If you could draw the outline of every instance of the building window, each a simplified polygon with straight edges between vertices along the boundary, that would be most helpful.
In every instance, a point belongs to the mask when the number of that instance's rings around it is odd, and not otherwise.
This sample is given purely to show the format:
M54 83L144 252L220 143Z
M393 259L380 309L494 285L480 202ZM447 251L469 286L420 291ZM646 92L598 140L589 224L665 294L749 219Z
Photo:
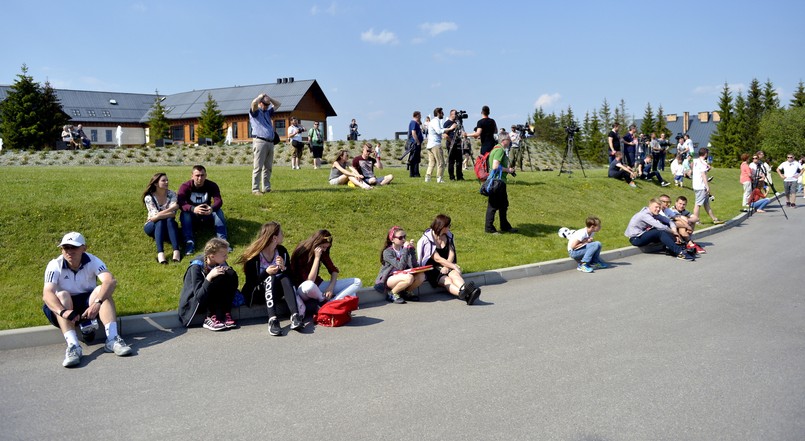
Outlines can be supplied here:
M172 140L175 141L184 141L184 127L182 126L174 126L172 127L171 128Z
M91 131L90 129L90 136L91 142L96 143L98 142L98 132L96 129L92 129Z
M189 141L195 141L195 131L194 126L195 125L191 124L189 126Z
M233 122L232 125L233 139L238 139L238 124L237 122Z
M107 110L103 110L103 116L106 117L111 117L111 112Z
M72 109L72 112L73 116L81 116L81 113L79 109Z
M93 110L88 110L87 112L89 117L94 117L96 116L96 112Z
M112 130L108 129L110 130L105 130L106 140L106 142L111 143L113 140L113 134Z
M284 137L286 134L286 121L284 120L277 120L275 121L274 122L274 127L276 132L280 137Z

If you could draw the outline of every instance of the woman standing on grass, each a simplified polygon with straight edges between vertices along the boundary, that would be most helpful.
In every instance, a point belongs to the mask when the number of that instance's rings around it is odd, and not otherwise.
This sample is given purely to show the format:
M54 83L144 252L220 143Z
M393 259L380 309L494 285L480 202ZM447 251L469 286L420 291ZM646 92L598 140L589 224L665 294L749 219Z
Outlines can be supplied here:
M179 227L175 219L176 213L180 207L177 202L177 194L168 189L169 183L167 175L161 172L153 175L142 196L145 205L148 213L148 217L143 229L146 234L155 239L157 251L157 261L161 264L168 264L164 251L164 240L169 240L173 249L172 261L179 262L181 258L181 254L179 242Z
M330 257L330 253L333 240L331 233L327 230L319 230L311 236L300 243L293 252L291 259L291 266L292 282L298 286L298 294L302 302L312 299L321 303L331 300L339 299L356 293L361 286L361 280L357 278L342 279L338 281L339 270L333 263ZM322 263L330 274L330 281L325 282L319 274L319 270ZM301 317L305 317L305 307L303 302L299 306L299 313Z
M262 226L256 238L246 249L237 262L243 265L246 280L241 291L244 296L246 304L250 307L256 302L264 302L268 310L268 325L269 335L281 337L282 333L274 302L283 297L290 312L291 330L302 330L303 324L298 313L297 296L290 280L290 258L287 250L282 244L284 236L279 223L275 222L268 222Z
M236 273L226 262L228 255L229 242L219 238L213 238L206 243L203 254L193 259L185 273L178 311L180 320L185 327L189 326L193 318L199 310L206 311L206 318L203 323L203 327L212 331L219 331L232 328L237 326L231 315L232 304L238 285L238 277Z
M443 287L451 294L456 296L461 300L466 301L467 305L472 305L481 294L481 290L471 281L465 283L462 274L462 269L457 263L456 253L453 234L450 230L451 218L443 214L438 214L432 223L430 228L425 231L417 243L417 252L419 256L419 266L432 265L432 269L426 272L426 277L433 288Z
M416 267L416 257L413 238L410 242L406 240L406 232L400 226L394 226L389 231L386 237L384 246L380 254L381 268L375 282L375 289L381 292L389 291L388 300L398 304L403 304L407 301L418 301L419 297L413 293L425 280L424 273L411 274L403 271Z
M345 185L349 182L356 186L369 190L375 188L363 181L363 176L358 173L351 170L349 164L350 156L348 150L340 150L332 164L329 180L329 185Z

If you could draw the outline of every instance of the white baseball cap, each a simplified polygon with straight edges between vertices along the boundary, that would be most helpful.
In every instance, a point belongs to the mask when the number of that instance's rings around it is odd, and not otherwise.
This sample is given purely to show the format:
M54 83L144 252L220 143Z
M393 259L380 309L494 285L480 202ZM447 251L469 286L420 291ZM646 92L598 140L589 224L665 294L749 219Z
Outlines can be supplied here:
M58 246L61 247L65 245L77 246L77 247L86 245L86 241L83 235L77 232L70 232L65 235Z

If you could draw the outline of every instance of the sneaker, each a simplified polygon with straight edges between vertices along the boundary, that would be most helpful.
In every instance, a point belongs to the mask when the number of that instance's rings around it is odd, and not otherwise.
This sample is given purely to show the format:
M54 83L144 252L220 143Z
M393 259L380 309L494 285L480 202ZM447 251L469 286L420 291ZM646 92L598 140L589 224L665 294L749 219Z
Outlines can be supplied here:
M709 176L711 177L708 177L707 181L710 182L712 182L714 178L714 176Z
M279 322L277 318L272 316L269 320L268 327L268 331L270 335L275 336L282 336L281 326L280 328L279 323Z
M194 254L195 253L195 249L194 242L191 240L187 240L185 246L185 254L186 256L190 256Z
M226 329L226 326L218 320L216 316L213 315L206 318L203 324L203 328L213 331L220 331Z
M724 224L725 222L723 220L715 219L714 221L713 219L713 224L716 225Z
M593 273L594 271L594 269L585 263L582 263L577 266L577 270L581 272L588 273Z
M473 305L481 295L481 289L474 284L474 282L469 282L470 285L472 289L471 289L467 295L466 301L467 305Z
M670 184L667 182L663 181L661 184L662 187L668 187Z
M466 283L459 289L458 299L466 301L468 290L466 289L468 285Z
M130 346L118 335L114 338L106 341L104 349L107 352L114 352L118 356L126 356L131 354L132 350Z
M66 350L65 357L63 361L63 367L71 367L80 364L80 359L83 355L81 346L75 345L70 345Z
M225 315L224 326L228 329L237 327L237 324L233 318L232 319L231 313L225 313Z
M430 182L430 177L426 176L424 180L425 183Z
M444 183L444 182L443 178L437 178L437 181L436 182L440 184L443 183Z
M632 183L629 183L629 186L633 188L637 188L637 186L634 182L630 182Z
M595 268L593 269L606 269L610 267L611 265L603 261L599 261L591 265Z
M682 252L677 255L677 259L680 260L690 260L692 261L696 259L688 252Z
M688 247L694 249L696 253L701 254L705 254L706 252L706 250L702 247L699 245L695 243L693 243L692 247Z
M393 302L393 303L398 304L405 304L406 302L407 301L398 294L394 293L392 294Z
M296 330L301 331L303 327L304 326L302 321L297 313L295 313L291 315L290 319L291 323L290 328L292 330Z
M402 293L401 294L401 298L402 296L404 300L409 301L417 302L420 301L420 297L412 292L410 291L406 291Z

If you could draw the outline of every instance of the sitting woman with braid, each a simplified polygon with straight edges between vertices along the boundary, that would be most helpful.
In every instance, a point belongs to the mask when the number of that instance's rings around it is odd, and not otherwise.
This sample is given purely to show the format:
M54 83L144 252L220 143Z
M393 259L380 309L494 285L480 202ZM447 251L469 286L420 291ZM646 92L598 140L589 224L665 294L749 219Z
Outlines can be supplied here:
M288 251L282 244L284 236L279 223L275 222L268 222L262 226L256 238L246 249L237 262L243 265L246 280L242 290L246 304L250 307L254 304L265 302L268 309L268 331L271 336L282 336L282 331L276 311L275 302L283 297L290 313L291 330L302 330L303 323L298 312L298 299L290 279L290 259Z
M375 281L375 289L381 292L389 291L388 300L394 303L403 304L407 301L418 301L419 297L413 293L425 280L425 276L422 272L414 274L407 271L416 266L416 257L413 240L407 242L405 230L398 226L393 226L386 237L385 243L380 255L381 269Z
M238 287L238 277L236 273L226 262L228 256L229 242L219 238L213 238L206 243L203 254L194 258L185 273L178 311L180 320L185 327L189 327L196 313L205 312L206 317L203 323L204 328L213 331L218 331L238 327L231 315L232 304Z
M451 294L471 305L477 300L482 291L471 281L465 283L462 274L462 269L457 263L453 234L450 230L451 218L443 214L438 214L432 223L430 228L424 232L417 244L417 250L419 257L419 266L430 265L434 267L426 272L426 277L433 288L443 287Z

